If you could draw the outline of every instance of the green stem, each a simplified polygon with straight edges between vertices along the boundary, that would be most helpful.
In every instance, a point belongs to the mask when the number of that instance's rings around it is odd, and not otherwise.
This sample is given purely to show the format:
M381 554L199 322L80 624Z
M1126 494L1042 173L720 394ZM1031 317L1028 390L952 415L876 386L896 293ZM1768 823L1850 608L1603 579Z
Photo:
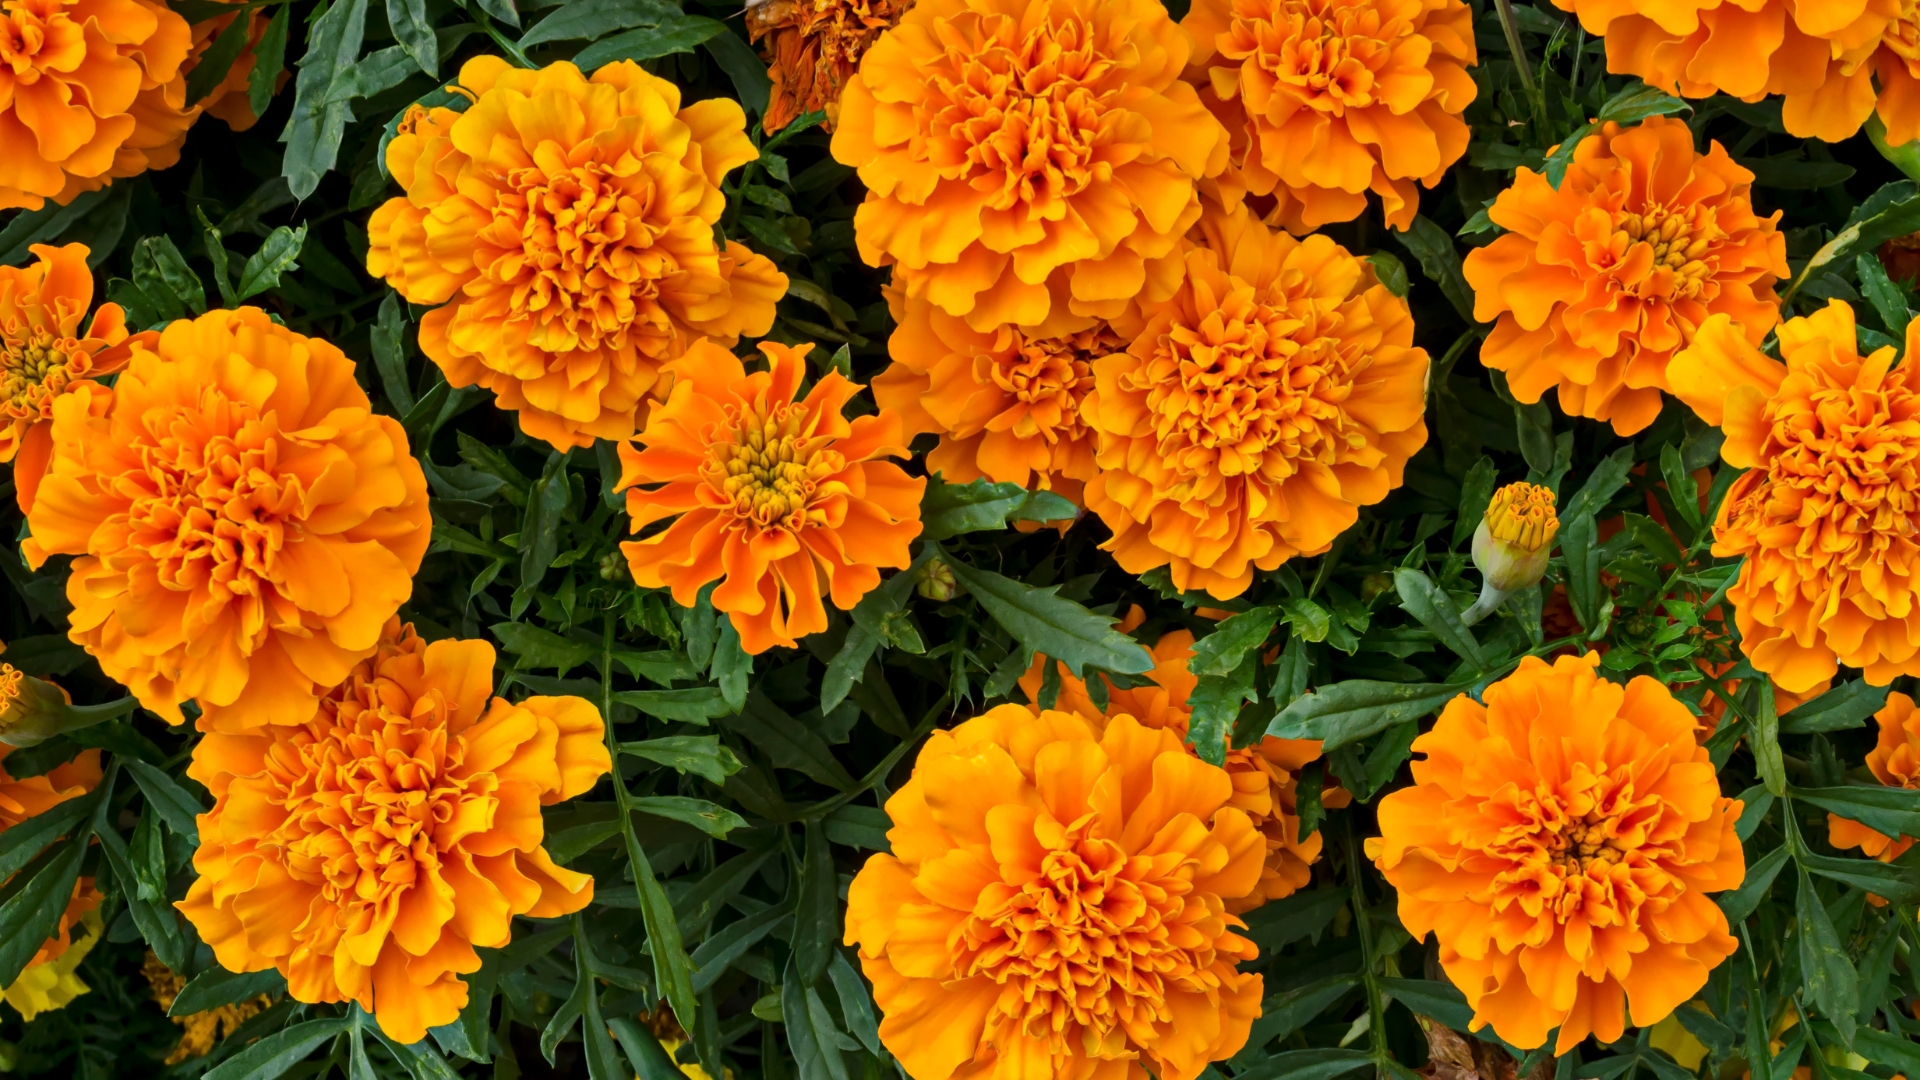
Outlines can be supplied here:
M472 16L483 31L519 66L529 69L535 69L539 67L529 59L516 42L503 35L485 13L476 7L468 9L468 13Z
M1518 71L1530 106L1534 113L1537 140L1544 140L1547 136L1545 118L1544 99L1534 78L1530 63L1520 36L1512 6L1511 0L1496 0L1495 6L1515 65Z
M769 820L766 824L784 825L820 819L869 790L890 772L902 757L932 731L951 700L951 692L946 692L939 698L905 740L901 742L855 786L818 803L804 807L787 817Z
M1362 877L1361 853L1355 838L1351 814L1342 816L1344 825L1344 843L1351 882L1351 902L1363 958L1362 972L1369 1013L1369 1036L1377 1077L1384 1078L1391 1075L1389 1064L1392 1059L1387 1045L1384 1019L1385 1005L1376 970L1373 935L1367 913L1367 904Z

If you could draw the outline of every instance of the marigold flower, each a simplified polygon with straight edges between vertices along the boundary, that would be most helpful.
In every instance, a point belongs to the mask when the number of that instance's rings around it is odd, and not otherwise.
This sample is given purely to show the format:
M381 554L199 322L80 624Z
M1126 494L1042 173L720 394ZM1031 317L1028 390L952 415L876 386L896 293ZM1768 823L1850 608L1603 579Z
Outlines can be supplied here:
M918 0L896 28L879 37L846 87L831 147L835 159L856 167L869 195L854 217L859 253L870 266L895 265L895 283L985 334L1009 324L1054 335L1122 314L1155 272L1176 271L1181 237L1200 215L1195 183L1226 168L1226 134L1180 77L1192 45L1156 0Z
M40 1012L60 1008L90 989L76 974L77 966L97 941L104 925L97 909L104 898L88 876L78 879L53 936L45 941L13 984L0 991L0 995L29 1021ZM0 744L0 834L66 801L91 793L101 781L100 750L90 750L40 776L17 779L7 772L3 761L15 748ZM85 932L75 935L76 926Z
M66 593L74 608L69 635L154 713L181 724L181 702L198 699L203 730L306 722L320 697L372 651L385 623L408 597L431 532L425 479L396 420L376 415L354 378L353 362L332 345L279 326L257 308L241 308L174 322L150 348L139 342L113 389L79 382L53 402L52 461L29 516L23 552L35 567L54 554L74 555Z
M897 324L888 344L893 363L871 384L877 403L900 414L908 437L925 432L939 432L940 444L927 455L927 468L954 484L983 478L1056 491L1079 504L1085 482L1097 474L1094 436L1080 410L1093 385L1092 362L1125 349L1127 341L1103 319L1075 332L1047 335L1030 333L1010 324L985 333L923 299L908 299L898 290L887 291Z
M265 993L246 1001L226 1004L185 1016L169 1017L182 1030L180 1039L163 1063L170 1065L205 1056L219 1042L229 1037L248 1019L271 1006L272 1000ZM150 986L153 998L163 1012L169 1010L186 983L186 979L166 966L151 950L147 952L142 971Z
M1474 533L1472 548L1473 560L1485 577L1485 587L1505 593L1533 585L1542 578L1559 527L1555 494L1550 488L1526 483L1513 483L1496 491Z
M1532 657L1483 692L1484 706L1463 694L1450 701L1431 730L1414 741L1413 785L1388 794L1378 803L1382 836L1367 841L1367 852L1398 891L1400 919L1417 938L1435 932L1442 968L1474 1009L1473 1031L1490 1024L1502 1039L1520 1048L1537 1048L1557 1025L1559 1055L1593 1034L1606 1043L1620 1038L1627 1023L1650 1027L1699 992L1712 968L1737 949L1724 914L1706 894L1739 886L1746 870L1736 827L1742 803L1722 796L1708 751L1695 742L1693 714L1653 678L1637 677L1624 688L1597 677L1598 654L1545 661Z
M654 389L662 365L708 337L731 348L740 335L765 334L788 282L769 260L734 242L716 245L713 229L726 205L719 183L727 172L756 157L739 103L719 97L681 108L680 89L628 61L606 64L589 78L565 61L537 71L513 68L500 57L482 56L463 65L458 85L476 100L463 114L446 108L413 110L387 149L388 168L407 193L384 203L370 218L367 269L415 304L443 304L420 321L420 347L456 388L476 384L493 391L500 408L517 412L522 430L562 451L633 434L637 405Z
M828 132L836 126L842 89L857 71L861 59L879 35L895 25L914 0L764 0L747 6L744 22L751 42L759 44L770 63L768 75L772 85L762 124L766 134L778 132L804 113L823 111Z
M798 400L809 347L761 343L770 370L748 374L739 358L704 341L666 367L674 382L665 402L652 408L644 430L619 448L632 532L677 517L667 529L621 546L635 581L645 588L670 588L677 604L691 608L703 586L719 578L710 603L727 614L750 655L827 628L823 593L845 611L879 583L879 568L910 565L909 543L920 533L919 504L926 480L911 477L885 458L909 456L900 421L890 410L846 421L842 410L861 388L832 370Z
M1197 42L1189 76L1202 84L1202 99L1232 133L1232 162L1249 191L1278 200L1267 219L1301 236L1326 223L1353 219L1364 212L1368 190L1380 196L1389 226L1408 229L1418 211L1418 184L1433 188L1467 149L1470 132L1461 115L1478 93L1466 69L1478 62L1470 8L1459 0L1197 0L1181 23Z
M30 248L37 261L30 267L0 267L0 397L0 463L13 461L17 500L23 512L30 509L51 452L52 402L74 384L117 372L126 362L134 342L152 346L156 333L129 334L124 310L117 303L101 303L83 332L81 328L93 298L93 278L87 263L89 248L76 242L62 247L35 244Z
M193 859L198 876L179 908L229 971L280 970L294 999L311 1003L353 1001L372 1013L387 1036L406 1044L455 1019L468 998L463 975L481 967L475 947L505 947L514 915L548 918L579 911L593 899L593 878L555 865L544 848L541 808L589 791L611 767L599 710L579 697L490 698L495 649L484 641L445 640L427 644L393 618L385 626L377 649L325 695L315 715L298 725L261 728L251 734L210 733L196 743L188 773L214 794L214 808L197 818L202 842Z
M1839 663L1863 669L1870 684L1885 685L1897 674L1920 674L1920 605L1915 604L1920 546L1920 399L1910 381L1912 365L1894 366L1897 351L1890 344L1860 357L1852 308L1837 300L1810 316L1787 320L1776 331L1783 363L1761 353L1723 314L1712 317L1668 369L1675 395L1726 434L1721 457L1744 472L1724 497L1714 528L1714 555L1745 557L1729 594L1745 655L1780 686L1798 694L1835 675ZM1919 324L1908 329L1908 350L1920 345Z
M1096 459L1102 471L1086 485L1085 500L1114 534L1103 546L1129 574L1169 566L1175 587L1229 600L1248 588L1255 568L1270 570L1296 555L1319 555L1358 517L1358 507L1377 503L1401 482L1406 462L1428 437L1423 419L1429 364L1427 352L1412 345L1413 326L1407 303L1378 282L1370 266L1322 235L1299 240L1269 230L1242 208L1205 222L1209 245L1186 255L1186 279L1170 301L1153 306L1129 349L1094 362L1095 388L1081 410L1101 439Z
M1224 767L1235 788L1228 804L1243 811L1265 839L1265 855L1259 882L1245 897L1227 900L1227 910L1236 915L1292 894L1311 881L1311 866L1318 861L1324 842L1320 831L1301 840L1298 813L1298 779L1302 768L1321 757L1321 740L1278 739L1269 735L1253 746L1226 749ZM1190 696L1199 680L1189 669L1194 639L1192 632L1180 629L1163 635L1151 651L1155 667L1146 674L1151 685L1118 689L1102 674L1107 686L1107 707L1095 707L1085 683L1056 662L1060 684L1053 708L1079 716L1100 736L1113 718L1126 714L1148 729L1172 731L1193 753L1189 740ZM1030 704L1039 709L1047 660L1038 657L1019 683ZM1335 782L1327 782L1322 791L1323 805L1336 808L1348 805L1351 796Z
M1006 705L927 739L910 779L887 803L892 853L871 856L849 889L845 942L857 946L881 1011L880 1039L916 1080L975 1076L1089 1078L1126 1075L1144 1066L1162 1080L1192 1080L1210 1063L1239 1051L1260 1008L1262 978L1236 969L1257 954L1226 906L1255 888L1264 846L1245 813L1230 805L1234 786L1224 771L1189 754L1172 731L1147 729L1130 716L1115 717L1100 734L1072 714Z
M38 210L48 198L64 205L84 191L176 161L187 123L169 114L169 96L184 100L183 67L192 37L187 22L158 0L7 0L0 4L0 143L11 150L0 163L0 209L16 207Z
M1483 364L1506 373L1515 398L1531 404L1555 386L1566 413L1610 422L1618 434L1631 435L1648 426L1660 412L1669 363L1711 314L1728 314L1756 346L1779 319L1773 281L1788 274L1784 236L1775 229L1781 214L1760 219L1749 201L1753 174L1733 161L1716 141L1706 155L1695 153L1692 133L1683 121L1656 116L1631 129L1610 122L1581 142L1557 192L1541 174L1522 168L1488 213L1508 233L1467 255L1463 269L1475 293L1475 318L1497 323L1480 351Z
M1920 714L1913 699L1904 693L1893 692L1875 716L1878 726L1878 739L1875 747L1867 756L1865 763L1876 779L1884 786L1907 789L1920 789ZM1829 813L1829 842L1836 848L1859 847L1864 855L1889 863L1903 854L1916 842L1912 835L1888 836L1858 822Z

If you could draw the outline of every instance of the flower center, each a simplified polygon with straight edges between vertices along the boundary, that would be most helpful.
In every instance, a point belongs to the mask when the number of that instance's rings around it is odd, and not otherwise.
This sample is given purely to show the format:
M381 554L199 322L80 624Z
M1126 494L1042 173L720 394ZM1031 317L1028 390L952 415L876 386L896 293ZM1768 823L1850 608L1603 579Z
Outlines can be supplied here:
M1050 444L1082 438L1087 429L1080 415L1081 402L1094 386L1091 362L1123 348L1123 340L1104 324L1066 337L1023 339L1013 348L998 348L975 357L975 381L982 385L995 385L1015 403L985 423L984 430L1009 431L1022 438L1040 436ZM1019 338L1018 332L1010 329L1002 332Z
M1585 765L1575 765L1570 779L1557 790L1524 791L1514 787L1496 798L1503 804L1494 822L1464 845L1509 866L1494 876L1487 901L1498 911L1516 905L1530 918L1545 911L1561 923L1578 916L1594 927L1630 923L1644 898L1676 892L1685 886L1662 866L1681 852L1673 844L1684 842L1686 832L1663 825L1667 806L1657 795L1636 793L1631 770L1595 773Z
M1483 517L1493 538L1533 553L1551 543L1558 529L1554 492L1544 486L1516 483L1497 490Z
M48 331L36 330L24 339L0 339L0 397L5 399L7 413L19 417L38 417L45 399L59 393L69 381L72 341L57 339Z
M23 673L8 663L0 663L0 715L4 715L20 699L24 677Z
M1713 220L1714 208L1697 203L1681 208L1651 206L1642 213L1617 212L1606 255L1599 260L1600 266L1638 267L1631 250L1640 245L1650 249L1650 267L1642 278L1628 284L1629 290L1642 297L1691 298L1698 296L1714 268L1708 259L1712 242L1725 236Z
M63 70L85 58L85 46L80 27L72 23L65 11L65 0L36 3L25 0L8 0L0 5L0 62L10 67L16 80L27 85L36 84L44 68L59 67Z
M1385 17L1374 0L1284 0L1269 13L1251 14L1258 6L1239 4L1220 54L1233 61L1254 60L1256 64L1311 107L1340 117L1348 108L1361 109L1375 105L1379 73L1393 62L1393 41L1413 33L1413 24L1404 17Z
M830 450L816 450L817 441L806 435L807 410L800 405L780 404L763 416L739 415L730 433L710 443L708 461L704 469L710 481L732 507L735 517L759 529L784 528L796 531L809 524L826 526L825 512L811 506L824 480L843 467L842 455Z

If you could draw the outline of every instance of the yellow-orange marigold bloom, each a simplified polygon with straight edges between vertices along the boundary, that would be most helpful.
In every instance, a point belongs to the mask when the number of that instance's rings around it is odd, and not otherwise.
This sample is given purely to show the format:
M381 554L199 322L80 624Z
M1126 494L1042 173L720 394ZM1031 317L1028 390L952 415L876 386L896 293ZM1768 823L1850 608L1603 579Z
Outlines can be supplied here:
M1878 738L1875 748L1867 754L1866 765L1880 784L1895 788L1920 789L1920 712L1907 694L1894 691L1875 716L1878 726ZM1864 855L1889 863L1902 855L1914 844L1916 838L1906 835L1888 836L1858 822L1828 813L1829 841L1836 848L1859 847Z
M824 127L831 132L837 123L840 95L866 52L880 34L894 26L914 0L763 0L746 8L745 23L751 41L758 44L769 61L770 92L762 127L769 135L781 130L802 114L816 111L825 113Z
M877 403L900 414L908 437L929 431L940 434L940 444L927 455L927 468L954 484L982 478L1056 491L1079 504L1084 483L1097 474L1094 434L1081 413L1082 403L1094 386L1092 362L1126 349L1126 340L1103 319L1076 331L1053 334L1030 333L1010 324L985 333L928 302L890 288L887 295L898 325L888 341L893 363L871 383Z
M1413 785L1387 794L1378 805L1382 836L1367 841L1367 851L1399 893L1399 918L1416 937L1437 934L1440 964L1474 1009L1473 1030L1488 1024L1506 1041L1524 1049L1540 1046L1557 1025L1560 1055L1592 1034L1604 1042L1619 1039L1626 1025L1652 1026L1700 991L1711 969L1737 949L1724 914L1706 894L1739 886L1746 870L1736 827L1742 803L1723 797L1707 750L1696 743L1694 715L1653 678L1640 677L1623 687L1597 677L1598 653L1581 657L1525 658L1514 674L1486 688L1483 706L1464 694L1449 702L1432 729L1414 741Z
M1141 1080L1193 1080L1209 1063L1239 1051L1260 1008L1262 978L1236 969L1257 954L1226 906L1254 889L1264 848L1246 813L1230 805L1234 786L1225 772L1186 752L1178 736L1119 715L1099 731L1072 714L1006 705L929 738L919 752L912 778L887 802L892 853L871 856L849 889L845 942L857 946L881 1012L880 1039L916 1080Z
M1368 190L1381 197L1388 225L1408 229L1418 211L1418 184L1432 188L1467 150L1470 132L1461 115L1478 91L1466 69L1477 62L1470 7L1458 0L1196 0L1181 25L1195 37L1191 77L1201 84L1203 100L1232 133L1232 161L1248 191L1278 200L1267 219L1301 235L1327 223L1353 219L1364 212Z
M237 729L260 724L300 724L311 718L318 698L374 650L384 624L407 598L432 532L425 481L398 421L374 414L349 359L335 346L277 325L259 308L214 311L169 325L150 349L139 343L113 389L80 382L54 401L51 463L29 516L24 552L34 566L53 554L75 555L66 587L73 610L69 634L149 710L182 723L181 702L198 699L202 728Z
M1378 282L1370 266L1322 235L1299 240L1270 230L1241 209L1204 222L1209 245L1185 256L1185 281L1169 302L1149 307L1147 322L1127 350L1094 362L1095 389L1081 411L1100 437L1099 473L1085 488L1086 503L1114 534L1104 546L1130 574L1168 565L1175 586L1229 600L1246 590L1256 568L1270 570L1296 555L1320 555L1358 516L1358 507L1379 502L1401 482L1406 460L1424 444L1428 354L1412 345L1413 325L1407 303Z
M0 4L0 143L10 150L0 161L0 207L39 209L47 198L63 204L111 179L173 164L189 121L170 114L170 98L185 103L183 70L192 37L187 22L158 0L7 0Z
M1745 556L1729 595L1745 655L1788 692L1803 693L1836 674L1839 663L1863 669L1870 684L1885 685L1896 675L1920 673L1920 470L1920 397L1911 381L1913 365L1896 366L1892 344L1860 357L1852 309L1837 299L1813 315L1785 321L1776 332L1783 363L1760 353L1724 315L1714 316L1668 368L1675 395L1727 435L1721 451L1724 461L1745 470L1723 499L1715 525L1715 556ZM1920 323L1907 331L1908 356L1920 345Z
M88 876L77 881L54 934L43 943L15 982L0 991L0 995L30 1020L40 1011L62 1007L90 988L76 976L74 969L99 937L103 926L97 909L104 898ZM0 743L0 834L68 800L79 798L95 790L102 777L99 750L88 750L43 775L18 780L6 771L4 760L15 748ZM75 934L76 927L85 929L85 935Z
M541 808L589 791L611 767L599 710L579 697L491 698L495 651L484 641L445 640L427 644L395 619L386 624L377 651L357 664L307 722L245 734L209 733L195 745L189 773L214 795L214 809L197 817L202 843L194 857L197 879L178 907L231 972L279 969L296 1001L356 1003L373 1013L387 1036L408 1044L456 1018L468 997L463 975L481 967L475 947L505 947L516 915L550 918L579 910L593 899L593 878L554 865L544 848Z
M1192 47L1158 0L921 0L870 49L846 89L831 147L835 159L857 168L869 194L855 216L856 242L866 263L895 266L895 283L987 334L1009 324L1055 333L1121 314L1146 285L1152 261L1174 268L1183 234L1199 217L1196 182L1226 168L1227 135L1179 76Z
M1226 901L1228 912L1238 914L1290 895L1308 884L1323 847L1323 834L1317 831L1303 841L1299 836L1298 781L1301 769L1321 756L1322 741L1266 737L1252 747L1227 748L1223 766L1235 788L1229 804L1245 812L1264 838L1266 851L1259 882L1246 896ZM1086 719L1098 736L1112 718L1127 714L1148 729L1172 731L1189 748L1190 696L1199 681L1188 666L1193 654L1194 634L1184 629L1163 634L1151 652L1155 667L1147 673L1149 686L1116 689L1106 677L1108 704L1104 710L1094 705L1085 683L1059 666L1060 687L1053 708ZM1046 659L1038 657L1019 683L1030 704L1038 708L1045 674ZM1336 808L1347 805L1351 795L1331 781L1322 790L1323 805Z
M920 534L919 503L926 484L885 459L908 456L900 419L888 411L847 421L842 410L861 387L832 370L799 399L809 347L761 343L770 370L748 374L739 358L704 341L666 368L674 383L666 402L652 408L644 430L619 448L632 532L668 518L677 518L668 528L621 546L636 582L645 588L670 588L677 603L691 608L704 584L720 579L710 599L715 609L727 613L747 653L756 654L827 628L823 594L845 611L879 583L879 568L910 565L909 543Z
M127 361L134 340L149 346L158 336L151 332L129 335L124 311L117 303L102 303L88 323L85 318L93 299L93 278L87 263L89 249L76 242L62 247L32 245L35 263L28 267L0 267L0 399L0 463L13 462L17 500L23 511L29 510L50 458L52 403L74 384L117 372Z
M1564 412L1610 422L1618 434L1631 435L1647 427L1660 412L1670 359L1712 314L1727 314L1757 346L1779 319L1773 281L1788 274L1784 235L1775 230L1781 214L1758 218L1749 199L1753 174L1733 161L1716 141L1706 155L1695 153L1693 135L1683 121L1654 117L1631 129L1610 122L1581 142L1557 192L1541 174L1522 168L1488 213L1507 232L1466 257L1463 270L1475 293L1475 318L1497 323L1480 351L1483 365L1506 372L1514 396L1530 404L1555 387Z
M720 97L681 107L680 89L627 61L606 64L589 78L565 61L537 71L513 68L502 58L482 55L463 65L458 85L477 99L464 113L442 108L412 111L387 149L388 168L407 193L380 206L369 221L368 269L413 303L443 305L421 319L420 346L456 387L478 384L494 392L500 408L518 412L521 429L561 450L632 435L637 405L654 389L662 365L704 338L732 346L740 336L765 334L788 281L768 260L737 243L716 244L713 227L726 207L720 183L725 173L756 157L739 103Z

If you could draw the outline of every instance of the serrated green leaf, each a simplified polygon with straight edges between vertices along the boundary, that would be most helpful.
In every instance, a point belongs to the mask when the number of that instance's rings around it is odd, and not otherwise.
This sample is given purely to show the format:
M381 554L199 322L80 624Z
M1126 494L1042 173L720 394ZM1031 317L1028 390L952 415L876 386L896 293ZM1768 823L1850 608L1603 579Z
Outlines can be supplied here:
M745 820L732 810L711 801L683 796L650 796L633 798L629 804L636 811L692 825L711 836L723 839L733 830L747 827Z
M502 648L516 657L518 667L535 670L554 669L563 678L574 668L590 661L598 653L598 646L592 642L565 638L529 623L504 622L491 625L488 629L502 644Z
M304 224L294 230L283 226L274 229L260 249L248 259L242 270L236 293L237 298L241 301L278 286L281 275L296 268L298 258L306 242L307 229Z
M679 53L691 52L706 42L725 32L725 24L710 18L675 14L652 26L643 26L597 42L578 53L573 61L584 71L591 72L606 64L623 60L644 61Z
M1225 676L1240 668L1247 652L1263 645L1280 619L1279 608L1268 606L1254 608L1233 615L1221 621L1212 632L1198 639L1194 644L1188 666L1189 671L1198 676Z
M1267 734L1278 738L1322 740L1324 750L1330 751L1403 722L1428 715L1462 692L1463 687L1422 683L1410 684L1365 680L1351 680L1312 690L1285 707L1268 726Z
M670 736L620 744L620 752L649 760L687 774L698 775L717 785L723 783L725 778L741 769L741 761L715 736Z
M348 1030L351 1022L344 1018L327 1018L296 1024L263 1038L204 1074L202 1080L258 1080L282 1075L325 1043Z
M1144 647L1113 628L1111 620L1057 595L1061 586L1036 588L992 572L964 565L948 557L948 564L958 582L994 620L1026 648L1064 663L1076 677L1083 677L1088 666L1122 674L1140 674L1152 669L1153 659Z
M246 1001L263 994L279 998L286 993L286 981L277 969L270 968L259 972L234 973L216 965L192 978L181 990L167 1011L167 1015L181 1017Z
M716 685L667 690L621 691L614 695L614 701L631 706L648 715L663 720L693 723L705 725L715 718L729 715L737 711Z
M1857 973L1847 958L1840 938L1805 869L1798 873L1797 920L1801 970L1812 1003L1838 1029L1844 1042L1852 1044L1858 998Z
M1805 735L1857 728L1886 704L1889 687L1872 687L1863 678L1839 684L1781 716L1777 730L1783 735Z
M1393 575L1396 588L1401 600L1399 605L1438 637L1440 641L1479 671L1487 670L1488 662L1478 641L1462 621L1460 613L1450 596L1440 589L1422 571L1402 566Z

